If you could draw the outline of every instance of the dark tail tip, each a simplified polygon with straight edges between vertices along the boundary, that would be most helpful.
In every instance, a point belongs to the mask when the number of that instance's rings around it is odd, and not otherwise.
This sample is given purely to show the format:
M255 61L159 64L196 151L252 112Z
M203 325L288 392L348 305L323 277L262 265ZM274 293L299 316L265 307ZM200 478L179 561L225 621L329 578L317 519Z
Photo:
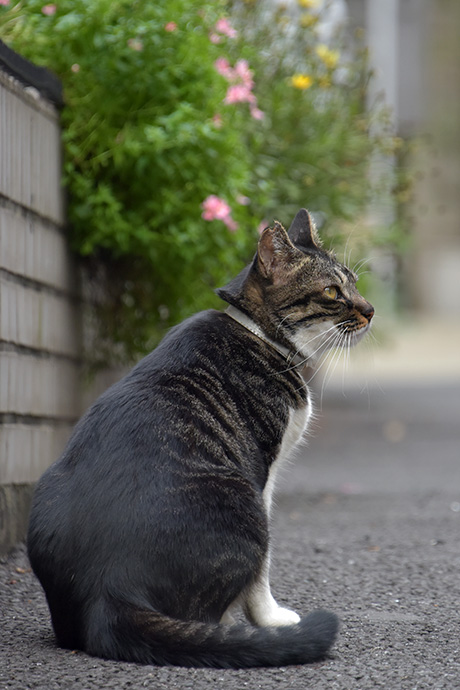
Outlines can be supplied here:
M330 612L322 610L318 610L309 614L300 621L299 625L304 628L309 639L308 647L311 651L311 660L324 658L327 653L336 640L339 628L339 620L337 616Z

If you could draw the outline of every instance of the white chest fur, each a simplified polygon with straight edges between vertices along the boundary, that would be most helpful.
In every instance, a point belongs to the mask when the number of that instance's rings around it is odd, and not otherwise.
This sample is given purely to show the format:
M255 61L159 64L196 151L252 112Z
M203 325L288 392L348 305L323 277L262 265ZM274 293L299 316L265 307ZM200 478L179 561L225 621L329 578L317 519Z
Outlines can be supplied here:
M269 517L271 508L274 489L276 481L276 477L280 467L293 456L295 450L300 444L307 429L312 412L311 403L308 401L305 407L298 409L291 409L289 413L289 420L283 438L278 454L270 469L269 474L263 493L263 498L267 514Z

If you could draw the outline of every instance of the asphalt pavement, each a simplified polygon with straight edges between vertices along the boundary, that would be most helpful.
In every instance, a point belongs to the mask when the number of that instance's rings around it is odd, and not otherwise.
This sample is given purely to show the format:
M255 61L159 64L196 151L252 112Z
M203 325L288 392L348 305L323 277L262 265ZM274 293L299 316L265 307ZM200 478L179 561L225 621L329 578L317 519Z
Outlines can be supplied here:
M115 688L273 689L358 690L460 690L460 379L437 381L412 380L380 387L350 388L333 383L325 391L311 438L280 482L273 525L274 549L272 584L276 599L303 614L317 607L335 611L341 619L341 630L330 659L314 665L273 669L233 670L162 668L99 660L80 653L55 648L44 596L29 568L23 546L0 564L0 689Z

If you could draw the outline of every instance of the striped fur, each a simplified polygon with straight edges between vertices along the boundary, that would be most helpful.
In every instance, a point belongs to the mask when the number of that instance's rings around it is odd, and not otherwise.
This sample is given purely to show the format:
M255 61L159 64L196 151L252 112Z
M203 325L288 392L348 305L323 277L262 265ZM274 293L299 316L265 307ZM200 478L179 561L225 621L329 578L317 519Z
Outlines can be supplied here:
M106 658L148 663L237 668L305 663L324 657L338 630L336 616L320 610L304 618L277 605L269 589L269 516L276 471L300 442L311 412L308 390L296 366L289 365L278 349L223 312L202 312L170 331L159 346L95 402L77 426L61 458L47 470L37 485L29 524L28 547L32 566L45 589L58 645ZM353 277L317 245L308 215L302 211L287 234L279 223L263 232L254 262L219 294L249 317L269 338L310 361L332 343L329 329L349 329L349 335L368 328L372 308L357 294ZM341 286L341 302L324 299L323 282L330 286L333 273ZM245 624L233 623L232 612L241 605L249 621Z

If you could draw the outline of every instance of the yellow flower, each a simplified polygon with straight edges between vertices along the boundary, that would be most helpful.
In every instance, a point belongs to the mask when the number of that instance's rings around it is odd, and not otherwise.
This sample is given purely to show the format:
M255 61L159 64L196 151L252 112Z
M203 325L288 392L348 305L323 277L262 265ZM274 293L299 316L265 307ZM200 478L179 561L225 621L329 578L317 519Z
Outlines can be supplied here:
M303 13L301 16L300 20L300 24L302 28L309 28L313 27L317 24L319 19L317 15L315 15L307 13Z
M339 51L330 50L326 45L321 44L316 47L316 52L319 57L328 68L333 69L336 65L340 56Z
M303 8L313 9L319 6L319 0L298 0L298 5Z
M290 82L293 87L301 90L305 90L311 87L313 83L312 77L306 74L296 74L291 77Z

